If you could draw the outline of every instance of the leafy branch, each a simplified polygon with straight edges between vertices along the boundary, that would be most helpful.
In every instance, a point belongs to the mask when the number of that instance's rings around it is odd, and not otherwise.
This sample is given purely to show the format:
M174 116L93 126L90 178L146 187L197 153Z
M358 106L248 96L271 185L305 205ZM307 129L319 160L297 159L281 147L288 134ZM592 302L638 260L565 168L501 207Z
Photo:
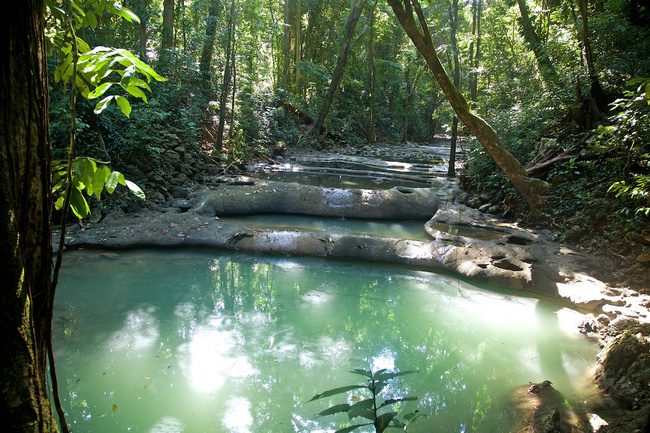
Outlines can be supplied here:
M405 414L402 421L397 419L398 412L392 411L380 413L382 409L401 402L414 401L419 397L411 396L387 399L382 402L377 398L389 381L397 377L418 372L413 370L392 372L382 369L375 372L362 369L355 369L350 372L367 378L367 384L359 385L350 385L328 390L314 396L309 402L359 389L366 389L369 396L352 404L344 403L332 406L320 412L319 415L324 416L339 413L347 413L350 422L355 418L366 418L369 422L355 424L338 430L334 433L347 433L365 426L374 426L376 433L382 433L388 428L398 428L406 431L409 425L425 415L416 411Z

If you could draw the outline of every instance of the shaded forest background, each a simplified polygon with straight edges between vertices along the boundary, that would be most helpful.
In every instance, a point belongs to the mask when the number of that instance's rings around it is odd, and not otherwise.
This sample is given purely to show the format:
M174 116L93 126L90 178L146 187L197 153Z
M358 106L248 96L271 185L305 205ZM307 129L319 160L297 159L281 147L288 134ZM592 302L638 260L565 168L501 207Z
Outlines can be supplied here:
M77 154L108 161L143 187L151 200L170 200L182 185L227 170L241 169L250 159L275 157L293 149L335 150L342 147L372 145L376 143L430 143L435 136L458 136L468 156L461 177L463 188L498 206L500 215L518 218L525 210L523 200L479 144L464 131L426 65L385 2L376 0L339 1L305 0L129 0L122 3L138 15L141 23L129 22L111 15L96 16L89 1L81 36L91 47L110 46L130 49L169 80L154 83L147 104L117 86L110 91L129 99L133 109L127 119L115 104L95 115L95 101L77 99ZM548 218L541 225L554 231L558 240L574 242L615 257L634 270L628 277L637 279L646 273L650 247L650 145L650 98L650 11L642 0L534 0L447 0L421 3L440 59L473 110L492 125L509 151L528 168L528 175L548 181L553 187L544 210ZM53 75L61 59L54 48L49 58L51 109L50 126L55 158L63 156L69 139L69 91ZM134 198L119 194L101 201L105 213L117 208L131 211L139 205ZM61 23L49 18L47 32L55 39ZM350 46L342 70L339 65L346 42ZM356 24L350 23L355 11L361 11ZM329 84L341 79L333 94Z

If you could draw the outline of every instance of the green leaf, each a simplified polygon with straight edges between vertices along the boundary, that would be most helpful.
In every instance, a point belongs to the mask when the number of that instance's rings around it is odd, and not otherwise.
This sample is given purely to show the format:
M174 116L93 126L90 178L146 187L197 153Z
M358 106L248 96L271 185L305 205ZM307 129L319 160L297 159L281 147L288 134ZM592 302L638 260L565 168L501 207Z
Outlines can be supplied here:
M132 64L132 65L126 68L123 72L122 78L120 82L120 85L126 90L129 86L130 80L132 79L135 74L136 70L136 68L134 64Z
M94 29L97 27L97 23L98 24L96 15L91 11L88 11L86 14L86 18L91 28Z
M93 99L97 98L101 96L115 83L111 82L105 82L99 86L94 90L88 94L87 99Z
M392 399L388 399L383 402L379 407L378 409L393 404L404 401L413 401L418 400L418 397L414 396L407 396L407 397Z
M118 184L118 180L121 173L117 172L118 171L113 171L109 176L106 181L105 183L105 187L108 193L112 194L116 188Z
M389 427L390 422L397 414L397 412L389 412L384 414L383 414L378 417L377 418L374 423L375 428L377 433L383 433L384 430Z
M126 180L126 186L130 189L132 193L142 200L146 200L146 197L144 193L137 184L134 183L128 180Z
M111 100L115 98L116 97L112 95L106 97L96 104L94 111L95 114L99 114L107 108L110 104Z
M129 85L135 86L146 89L147 90L151 92L151 89L149 85L143 80L137 77L132 77L129 83Z
M106 181L110 175L111 171L106 165L102 165L97 168L94 174L93 181L93 192L98 199L100 199L101 193L105 186ZM91 193L89 190L88 192L90 195Z
M346 412L350 408L350 404L339 404L331 407L320 412L319 415L324 416L342 412Z
M130 116L131 110L131 106L129 102L126 98L123 97L118 95L117 97L116 95L116 100L117 104L121 110L125 115L128 119Z
M317 394L308 401L313 401L318 399L348 392L349 391L362 388L368 388L364 385L352 385L332 389L326 391L321 394Z
M56 210L61 210L64 204L64 197L63 195L59 197L54 204Z
M120 16L129 22L135 22L139 24L140 23L140 19L137 15L127 8L122 6L118 4L113 5L116 15Z
M335 431L335 433L347 433L355 430L361 427L369 425L373 425L371 423L367 423L365 424L359 424L343 428Z
M356 369L349 371L352 373L364 376L368 378L372 378L372 372L367 370L361 369Z
M351 406L347 412L350 419L352 419L364 413L369 409L373 407L374 403L374 399L367 399L358 402ZM372 418L368 418L373 420L374 416Z
M400 371L396 372L388 373L375 374L374 379L382 381L386 381L395 377L401 376L414 373L419 373L419 371L415 370L410 370L406 371Z
M74 214L78 217L82 219L86 217L90 212L88 204L86 200L79 189L75 188L72 188L71 193L70 203L70 207Z
M148 102L147 99L146 94L138 87L131 85L128 86L124 89L130 94L135 97L142 99L144 102Z
M82 38L78 37L76 38L77 42L77 48L79 52L84 53L88 52L91 50L90 47ZM91 13L92 15L92 12L88 12Z

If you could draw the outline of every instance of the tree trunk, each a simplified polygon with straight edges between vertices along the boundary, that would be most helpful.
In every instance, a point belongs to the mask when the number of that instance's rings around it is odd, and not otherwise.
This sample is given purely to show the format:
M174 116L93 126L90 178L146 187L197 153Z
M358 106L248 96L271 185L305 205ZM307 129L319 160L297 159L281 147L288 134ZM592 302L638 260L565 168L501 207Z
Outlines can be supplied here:
M216 34L216 25L219 17L220 9L220 0L211 0L208 18L206 24L206 36L200 62L199 69L202 79L204 94L206 94L210 88L211 76L211 64L213 53Z
M453 56L454 68L453 73L454 85L458 90L460 87L460 68L457 39L456 35L458 23L458 0L453 0L450 6L450 13L451 41ZM458 116L453 116L452 125L448 170L447 177L455 177L456 149L458 129Z
M355 5L351 10L345 28L343 41L335 69L333 73L327 98L323 104L312 129L312 134L317 140L321 136L324 123L330 108L339 85L342 79L351 41L353 36L356 25L360 17L367 0L357 0Z
M289 78L291 63L290 47L291 37L291 30L289 26L291 15L291 9L290 0L285 0L284 5L284 24L283 47L283 66L281 82L282 89L287 93L289 90Z
M302 5L301 0L297 0L296 3L294 13L295 13L294 22L292 26L294 33L294 65L302 60L302 43L301 39L302 25ZM296 94L302 95L303 89L301 73L300 69L296 67L295 74L295 84Z
M481 20L482 0L475 0L472 4L472 32L473 38L470 44L469 50L470 52L470 66L471 70L470 77L470 100L475 106L477 102L478 76L478 72L480 64L481 30Z
M162 32L161 47L159 55L161 65L165 65L169 62L170 52L174 45L174 16L175 0L163 0L163 13Z
M378 0L376 0L371 10L370 25L370 31L368 51L370 71L370 84L369 107L368 144L374 144L377 138L375 128L376 117L375 108L376 76L376 69L375 58L376 54L375 41L376 34L375 27L375 11Z
M50 169L51 152L49 138L48 111L49 102L44 33L44 17L43 2L38 0L26 0L12 4L12 13L5 13L2 18L0 48L0 223L0 261L3 271L0 281L1 316L0 320L0 416L5 430L13 432L56 432L57 428L49 401L46 380L46 345L52 310L52 296L50 282L52 261L50 215L51 202Z
M525 169L504 147L499 137L489 124L471 112L466 100L453 84L437 56L425 18L417 0L387 0L398 20L424 59L459 118L464 124L479 140L487 152L508 177L515 187L524 197L530 208L529 219L535 219L541 216L539 208L546 200L544 195L549 191L550 185L539 179L529 178ZM414 18L413 13L414 9L417 14L419 27Z
M226 50L226 60L220 103L219 120L215 146L214 151L221 152L223 145L223 133L225 125L227 104L232 71L232 50L234 37L235 5L236 5L235 0L232 0L228 25L228 36Z
M590 80L590 92L591 96L595 101L596 105L599 110L604 111L607 109L607 105L605 101L604 93L601 86L596 72L594 60L590 44L589 36L588 15L588 0L578 0L579 7L583 24L583 40L584 52Z
M139 16L140 20L139 31L139 56L142 61L147 62L147 43L148 39L147 34L147 25L148 9L147 0L139 0Z
M517 0L522 19L522 26L525 40L529 44L530 48L533 52L537 62L539 71L545 84L551 89L556 88L559 83L557 73L552 63L544 45L535 30L530 19L526 0Z

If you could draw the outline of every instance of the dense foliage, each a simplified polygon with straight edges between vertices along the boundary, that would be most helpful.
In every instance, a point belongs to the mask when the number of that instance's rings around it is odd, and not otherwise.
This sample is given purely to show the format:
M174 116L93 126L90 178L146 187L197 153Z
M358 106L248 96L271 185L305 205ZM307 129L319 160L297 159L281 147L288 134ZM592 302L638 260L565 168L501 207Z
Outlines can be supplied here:
M562 229L571 240L583 240L608 225L613 236L643 232L648 219L648 101L646 92L650 70L650 12L640 0L547 1L477 0L455 3L451 1L421 3L441 60L450 74L454 69L454 54L458 54L459 86L475 111L492 125L509 151L529 169L556 156L558 162L530 173L554 184L545 212L550 215L549 224ZM90 47L118 46L140 53L140 59L168 78L168 82L152 83L147 105L126 91L112 94L135 107L127 119L113 103L98 115L91 102L78 101L78 154L109 161L147 187L164 183L179 166L208 157L221 164L223 169L237 167L248 159L272 154L284 148L316 146L309 131L328 95L352 4L344 1L298 0L267 2L259 0L125 0L121 3L136 13L142 22L126 21L113 14L94 17L82 31ZM325 148L381 142L426 142L437 134L449 134L454 113L385 1L368 1L354 30L344 74L326 119L324 141L317 145ZM472 144L463 178L466 189L487 193L512 216L522 212L521 199L482 148ZM51 130L57 158L66 147L69 122L66 93L52 78ZM52 53L49 70L54 72L61 59ZM188 177L200 178L201 173L186 171ZM94 1L79 2L90 10Z

